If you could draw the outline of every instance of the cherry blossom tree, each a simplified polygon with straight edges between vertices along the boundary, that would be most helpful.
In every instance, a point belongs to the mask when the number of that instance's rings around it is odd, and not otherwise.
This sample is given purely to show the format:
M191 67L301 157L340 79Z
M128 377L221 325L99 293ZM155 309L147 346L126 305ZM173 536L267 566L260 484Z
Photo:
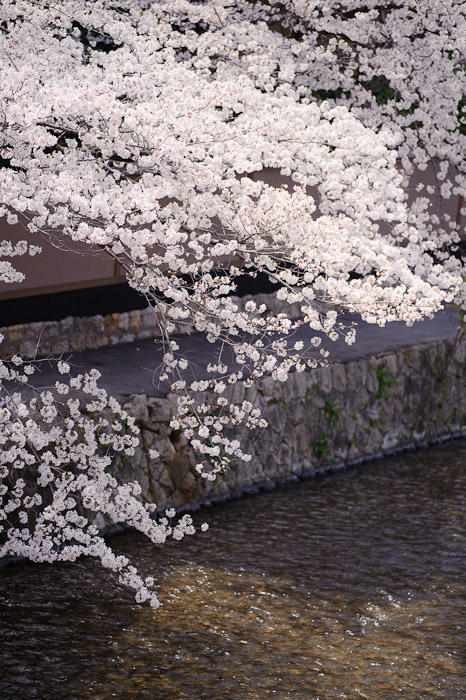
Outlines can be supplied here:
M321 336L355 342L355 329L340 323L339 309L354 311L369 323L416 322L462 294L461 260L448 252L458 241L460 224L447 213L432 215L429 198L420 193L409 205L405 190L415 170L434 162L440 200L464 195L464 84L465 12L455 0L392 3L297 0L266 4L239 0L137 2L5 0L0 9L0 214L10 223L21 222L38 244L1 242L0 281L22 281L13 257L39 253L41 237L60 237L98 247L121 264L130 285L144 295L156 314L162 335L163 361L159 375L178 396L178 414L171 426L182 430L199 454L198 472L211 480L233 460L250 458L224 430L242 422L252 429L267 423L249 402L236 405L228 399L228 386L240 381L250 385L269 374L278 380L327 362L327 352L319 348ZM97 385L98 371L73 376L67 363L57 363L63 377L50 391L36 392L30 382L35 365L16 357L0 363L0 440L3 446L0 485L1 552L43 561L72 560L83 554L96 556L136 590L137 600L158 603L150 580L143 580L124 557L116 557L90 520L89 513L102 512L112 520L136 527L157 543L195 531L188 515L171 526L172 513L155 520L156 505L142 505L137 484L118 484L108 471L113 451L133 454L139 429L118 403ZM250 300L242 311L233 296L239 279L264 274L277 285L279 300L300 305L301 318L270 313ZM173 332L177 322L204 333L213 347L208 380L190 381ZM292 337L298 328L310 329L307 343Z

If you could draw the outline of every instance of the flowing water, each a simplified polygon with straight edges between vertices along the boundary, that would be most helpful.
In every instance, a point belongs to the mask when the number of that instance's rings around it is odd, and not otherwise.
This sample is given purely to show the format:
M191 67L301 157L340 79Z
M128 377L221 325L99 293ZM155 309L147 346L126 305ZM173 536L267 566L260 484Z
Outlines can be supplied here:
M129 533L112 540L116 550L129 553L144 573L157 578L163 607L157 611L134 603L130 592L119 587L95 561L56 566L21 564L0 571L0 700L79 700L138 699L188 700L328 700L339 699L464 700L466 696L466 468L466 443L458 443L424 452L414 453L210 509L201 515L210 522L210 531L157 549L137 534Z

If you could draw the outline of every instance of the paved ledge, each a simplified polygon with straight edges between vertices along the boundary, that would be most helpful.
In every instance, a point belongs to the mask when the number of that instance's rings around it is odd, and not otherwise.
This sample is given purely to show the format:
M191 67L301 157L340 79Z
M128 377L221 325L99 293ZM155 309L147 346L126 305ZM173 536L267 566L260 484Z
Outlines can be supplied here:
M86 371L94 366L103 374L100 383L109 393L117 396L136 394L157 397L167 395L168 385L155 383L155 371L160 362L161 356L160 346L151 338L142 340L73 353L65 353L63 357L70 357L75 372ZM342 339L333 342L324 337L322 347L329 349L329 362L346 363L379 355L411 346L455 338L459 321L457 312L448 308L436 314L434 318L419 322L410 327L400 322L392 323L383 328L363 322L354 314L344 314L340 319L347 325L357 322L357 338L355 343L349 347ZM192 369L186 372L186 379L202 379L208 377L206 366L212 360L213 346L207 342L203 334L194 333L176 337L181 352L192 364ZM34 375L34 384L38 387L52 386L59 377L53 366L43 362L41 372ZM293 336L297 340L309 341L316 333L308 328L302 328Z

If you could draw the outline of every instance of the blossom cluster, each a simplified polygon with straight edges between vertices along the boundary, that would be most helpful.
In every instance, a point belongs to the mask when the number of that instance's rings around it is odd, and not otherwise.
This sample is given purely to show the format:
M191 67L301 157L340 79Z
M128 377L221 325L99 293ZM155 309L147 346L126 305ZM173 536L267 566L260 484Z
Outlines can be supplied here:
M0 440L1 452L0 477L0 555L25 557L33 561L73 561L82 555L98 557L104 566L118 573L119 581L135 589L136 601L149 601L153 607L159 606L152 580L142 578L126 557L116 556L94 523L97 512L111 523L128 525L142 532L154 543L163 543L170 536L176 539L195 532L191 517L186 514L172 524L175 512L172 508L161 518L154 518L155 504L142 504L140 498L141 488L137 482L119 484L109 471L115 453L132 456L138 443L139 428L117 401L98 386L99 372L93 369L89 373L72 375L69 364L61 360L57 364L62 379L46 390L36 390L31 382L32 376L40 367L40 363L28 364L15 355L10 362L0 361Z
M415 257L421 257L420 248L436 252L436 258L452 270L456 264L449 254L464 226L466 120L466 11L462 0L418 0L414 2L390 2L351 0L290 0L253 3L246 0L192 3L187 0L154 4L153 11L171 26L183 48L183 60L195 70L223 81L245 73L263 92L277 94L298 94L300 103L315 103L328 108L345 107L367 127L379 134L390 132L404 186L418 195L412 197L410 217L416 228L409 235ZM453 215L449 205L454 198L459 198L459 216ZM331 182L334 197L341 199L341 183ZM433 182L422 182L427 168L433 171Z
M353 343L357 331L341 322L340 309L356 312L367 322L382 325L396 320L412 324L464 295L461 259L450 254L460 235L460 218L452 217L443 203L466 194L465 147L465 10L457 0L380 3L375 0L287 0L256 3L245 0L161 0L151 3L122 0L114 6L103 0L61 0L53 4L6 0L0 6L0 216L24 226L28 240L60 235L102 250L118 262L132 285L154 308L163 344L163 361L157 376L178 396L178 410L171 427L182 430L200 456L197 472L211 480L234 460L250 460L228 430L240 424L256 431L267 424L251 401L228 398L237 381L250 387L268 374L278 381L328 361L321 337ZM97 386L97 371L73 377L62 363L63 379L47 391L33 392L28 379L35 367L16 357L0 365L1 494L2 552L50 562L92 553L137 591L138 600L156 601L150 582L143 581L125 558L116 557L84 513L101 512L112 521L129 523L157 542L194 531L188 515L175 524L152 518L154 507L141 505L137 484L118 484L109 471L113 452L133 453L139 430L117 402ZM277 285L277 298L301 308L300 319L272 312L251 300L241 308L233 295L240 279L260 274ZM174 338L175 323L205 334L212 347L207 379L197 379ZM0 242L0 282L23 280L8 258L38 251L36 244ZM419 184L409 202L406 190L429 165L435 172L436 188Z

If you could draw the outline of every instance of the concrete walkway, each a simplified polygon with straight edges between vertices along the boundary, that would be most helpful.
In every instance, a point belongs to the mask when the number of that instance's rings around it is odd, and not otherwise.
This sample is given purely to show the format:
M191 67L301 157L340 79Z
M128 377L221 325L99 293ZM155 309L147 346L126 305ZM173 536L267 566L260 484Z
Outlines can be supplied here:
M151 339L76 353L70 359L75 374L95 367L103 374L100 383L112 395L144 394L150 396L166 395L168 388L167 384L156 385L156 376L161 356L160 346ZM410 346L454 338L459 324L457 312L446 308L434 317L415 324L411 327L399 322L392 323L383 328L363 322L354 314L346 314L340 318L347 326L353 321L358 322L356 343L350 346L341 339L334 342L325 337L321 346L330 351L329 362L346 362L378 355ZM206 370L207 364L213 360L213 346L207 342L203 334L190 334L177 337L181 352L192 365L186 372L186 381L210 377ZM41 371L34 375L34 385L39 388L53 386L60 377L53 366L42 362ZM308 328L301 328L294 336L294 340L304 340L305 346L316 333ZM314 357L320 357L317 349Z

